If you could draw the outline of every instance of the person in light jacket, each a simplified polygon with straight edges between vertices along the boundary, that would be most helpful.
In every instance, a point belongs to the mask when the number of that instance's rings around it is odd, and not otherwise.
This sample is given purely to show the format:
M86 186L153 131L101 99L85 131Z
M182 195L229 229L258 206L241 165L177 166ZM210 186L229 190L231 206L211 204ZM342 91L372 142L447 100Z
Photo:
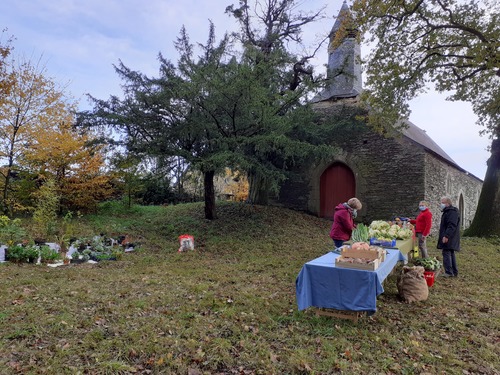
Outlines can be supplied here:
M455 252L460 251L460 218L458 209L452 205L452 200L448 197L442 197L440 206L442 211L442 215L440 224L439 237L437 245L437 248L442 250L443 260L443 264L445 271L444 277L454 277L458 276L458 271L456 261Z
M430 233L432 225L432 212L428 209L428 205L426 201L420 201L419 206L420 213L415 219L410 220L410 223L415 225L415 231L418 241L418 246L420 254L422 258L428 258L428 252L426 242L426 238Z
M354 219L357 215L357 211L363 207L358 198L351 198L345 203L340 204L335 207L332 228L331 226L330 236L334 242L336 248L341 247L345 241L349 240L353 230L356 226L354 223Z

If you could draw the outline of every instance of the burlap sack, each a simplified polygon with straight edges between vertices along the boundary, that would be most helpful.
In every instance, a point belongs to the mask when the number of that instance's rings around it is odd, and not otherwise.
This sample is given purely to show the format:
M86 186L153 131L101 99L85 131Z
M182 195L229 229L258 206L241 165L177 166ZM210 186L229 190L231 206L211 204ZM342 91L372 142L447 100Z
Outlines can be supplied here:
M398 278L397 285L399 294L406 303L410 303L420 301L425 301L428 297L429 292L427 284L424 275L425 268L418 266L412 267L404 266Z

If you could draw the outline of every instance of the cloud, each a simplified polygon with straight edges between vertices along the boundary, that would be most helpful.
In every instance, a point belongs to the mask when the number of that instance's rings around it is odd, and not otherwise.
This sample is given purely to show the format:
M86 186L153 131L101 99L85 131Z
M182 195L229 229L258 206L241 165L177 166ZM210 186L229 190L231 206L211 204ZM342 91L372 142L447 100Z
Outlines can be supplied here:
M70 82L69 89L79 99L87 92L100 99L121 94L120 81L112 66L121 60L131 69L150 75L156 75L158 70L157 56L160 51L167 58L175 62L178 56L173 44L184 24L192 42L206 42L209 28L209 18L215 24L217 38L221 38L225 31L237 30L236 21L223 12L227 5L238 4L238 0L186 0L182 1L164 0L3 0L0 15L0 28L9 27L8 34L12 34L18 39L14 42L15 52L36 58L41 55L46 59L48 72L61 83ZM461 166L482 179L486 171L485 163L489 155L485 149L489 144L488 138L478 136L480 128L475 124L476 118L467 103L447 103L443 96L432 92L421 96L411 103L412 113L410 120L425 131ZM327 3L323 20L305 29L305 44L315 46L329 33L343 0ZM325 43L314 60L318 73L325 74L328 57ZM299 8L306 12L315 11L326 4L320 0L310 0L301 4ZM83 99L80 106L87 109L90 105Z
M446 101L447 94L440 94L432 90L428 93L421 95L410 103L412 111L409 119L417 126L425 130L432 139L463 168L483 180L486 172L486 162L490 155L487 149L491 142L486 136L480 136L479 133L482 128L476 124L477 116L473 113L470 103Z

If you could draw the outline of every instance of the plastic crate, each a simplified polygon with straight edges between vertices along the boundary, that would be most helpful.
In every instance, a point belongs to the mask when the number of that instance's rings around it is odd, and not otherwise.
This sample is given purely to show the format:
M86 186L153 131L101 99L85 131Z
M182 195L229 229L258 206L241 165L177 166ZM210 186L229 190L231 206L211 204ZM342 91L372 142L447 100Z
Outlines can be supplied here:
M393 248L396 247L396 239L392 239L392 241L385 241L379 240L375 238L370 238L370 245Z

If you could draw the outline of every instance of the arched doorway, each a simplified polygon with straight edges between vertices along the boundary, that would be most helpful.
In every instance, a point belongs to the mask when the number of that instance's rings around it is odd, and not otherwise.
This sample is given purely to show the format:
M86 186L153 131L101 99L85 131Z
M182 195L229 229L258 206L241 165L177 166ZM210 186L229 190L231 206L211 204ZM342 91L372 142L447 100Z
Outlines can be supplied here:
M354 173L352 171L348 166L339 162L334 163L324 171L320 178L320 217L332 218L335 206L355 196L356 189Z
M465 216L464 201L463 196L464 195L460 194L459 201L459 207L460 221L461 221L460 225L463 230L465 227Z

